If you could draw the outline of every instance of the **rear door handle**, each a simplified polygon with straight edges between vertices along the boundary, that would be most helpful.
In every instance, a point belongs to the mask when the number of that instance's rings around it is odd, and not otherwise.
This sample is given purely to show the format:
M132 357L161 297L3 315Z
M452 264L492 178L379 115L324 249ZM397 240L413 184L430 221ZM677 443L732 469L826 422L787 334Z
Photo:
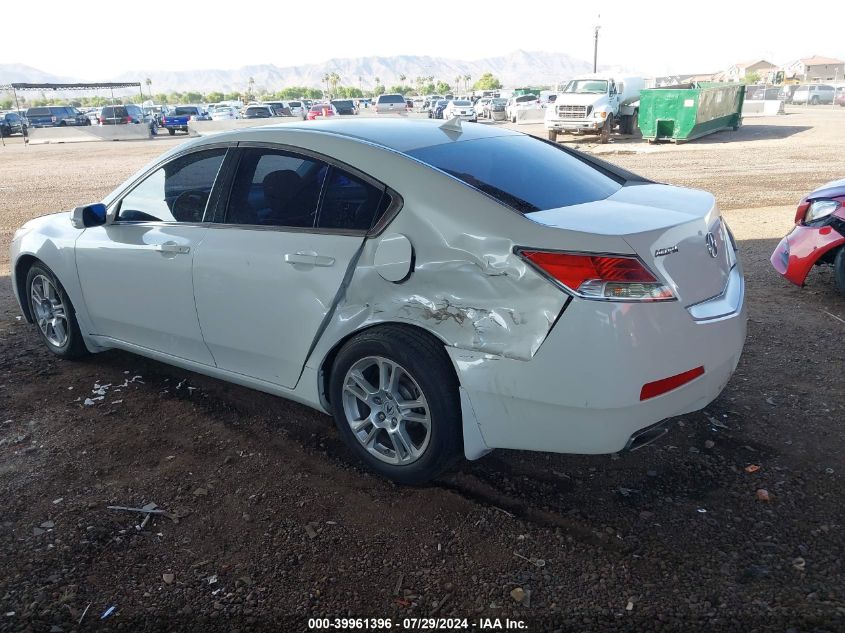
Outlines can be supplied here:
M301 265L306 265L326 267L332 266L335 262L335 258L327 256L323 256L312 252L298 252L294 254L288 253L284 256L285 262L292 265L300 264Z
M176 244L177 243L167 242L169 243L160 244L153 246L153 250L164 253L185 254L190 253L190 247L188 246Z

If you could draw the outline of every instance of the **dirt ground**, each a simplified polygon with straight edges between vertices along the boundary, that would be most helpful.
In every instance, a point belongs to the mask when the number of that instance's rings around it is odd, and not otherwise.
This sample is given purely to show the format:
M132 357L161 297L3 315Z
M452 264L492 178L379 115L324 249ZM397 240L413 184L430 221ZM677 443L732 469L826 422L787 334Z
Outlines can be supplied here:
M749 330L742 362L723 394L704 411L678 418L670 434L634 454L574 456L501 451L462 466L427 487L403 488L378 480L353 463L328 417L293 403L115 351L75 363L56 360L44 349L32 327L21 320L9 284L7 246L13 231L29 217L99 199L137 169L182 138L139 142L29 146L14 138L0 156L0 631L104 630L307 631L310 617L392 618L393 630L403 630L403 618L435 616L466 618L469 629L481 629L482 617L518 619L530 631L845 631L843 492L845 441L845 300L835 292L830 270L814 270L805 289L792 286L773 272L767 258L790 224L800 196L844 172L845 108L792 108L785 117L748 119L743 128L679 146L620 140L606 147L581 138L575 144L651 178L713 191L741 246L748 286ZM141 506L153 501L178 520L159 516L138 530L139 516L106 506ZM99 385L108 385L106 399L92 407L79 404ZM510 593L519 587L526 597L520 604ZM757 489L767 489L770 501L760 501Z

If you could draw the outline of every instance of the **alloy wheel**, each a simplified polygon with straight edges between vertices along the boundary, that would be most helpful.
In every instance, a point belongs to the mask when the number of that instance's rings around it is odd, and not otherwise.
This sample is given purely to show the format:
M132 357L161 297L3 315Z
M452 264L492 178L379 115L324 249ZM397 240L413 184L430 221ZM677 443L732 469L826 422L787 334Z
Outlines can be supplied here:
M62 347L67 343L69 328L66 309L59 291L51 280L44 275L38 275L32 279L30 291L33 311L35 319L44 337L53 345L57 347Z
M369 356L359 360L352 365L344 378L342 395L345 418L356 438L371 455L388 464L404 466L413 463L423 456L431 438L431 414L426 398L414 377L403 367L394 361L380 356Z

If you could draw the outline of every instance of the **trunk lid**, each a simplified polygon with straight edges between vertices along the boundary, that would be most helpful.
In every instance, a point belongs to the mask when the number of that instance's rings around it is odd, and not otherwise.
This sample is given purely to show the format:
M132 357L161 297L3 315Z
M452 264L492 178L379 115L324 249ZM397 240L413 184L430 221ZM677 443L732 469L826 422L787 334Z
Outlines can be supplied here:
M595 234L621 237L652 271L668 283L683 306L690 306L720 295L726 286L731 267L730 244L726 242L720 215L713 196L707 192L663 185L626 185L605 200L526 214L528 218L546 226Z

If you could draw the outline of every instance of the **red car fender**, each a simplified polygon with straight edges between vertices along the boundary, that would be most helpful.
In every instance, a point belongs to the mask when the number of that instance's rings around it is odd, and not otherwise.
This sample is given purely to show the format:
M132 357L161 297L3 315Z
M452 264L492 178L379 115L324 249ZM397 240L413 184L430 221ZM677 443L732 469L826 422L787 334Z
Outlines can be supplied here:
M782 239L774 251L770 259L774 268L788 280L797 285L803 286L806 278L813 265L826 253L840 246L845 245L845 237L829 225L819 226L808 226L801 224L796 224L792 231ZM833 215L845 221L845 208L840 207Z

